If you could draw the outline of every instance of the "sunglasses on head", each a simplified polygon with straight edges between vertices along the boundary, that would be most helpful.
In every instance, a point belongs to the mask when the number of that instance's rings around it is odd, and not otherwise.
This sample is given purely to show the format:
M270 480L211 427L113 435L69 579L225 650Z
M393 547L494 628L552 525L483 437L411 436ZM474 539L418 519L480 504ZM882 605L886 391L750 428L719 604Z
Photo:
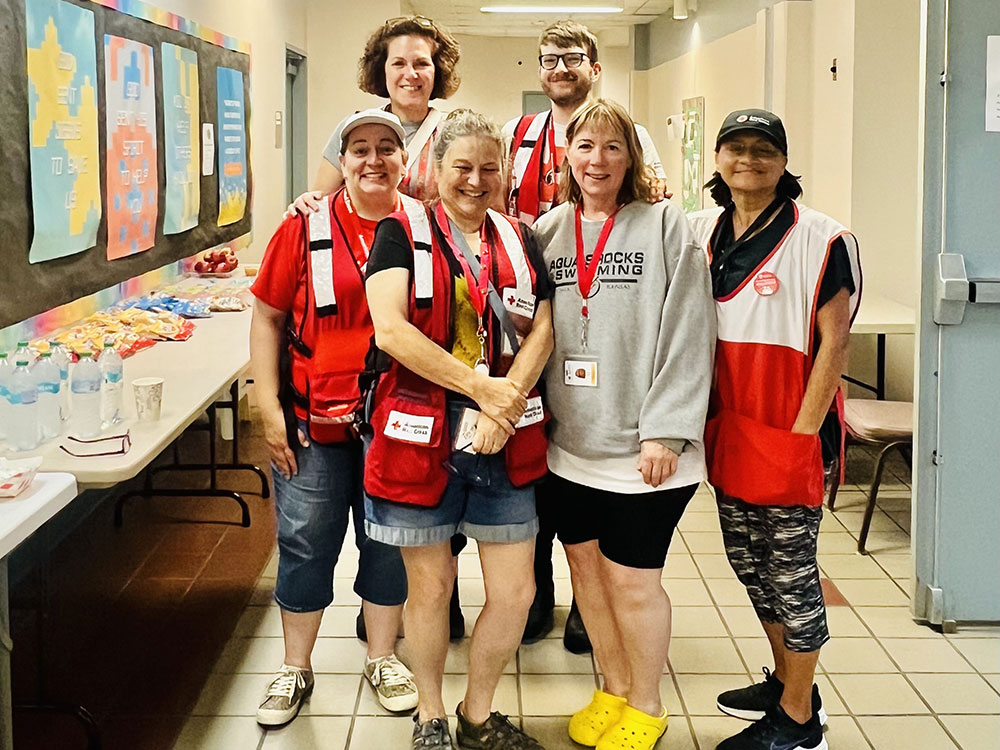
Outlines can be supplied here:
M383 29L390 31L407 22L415 24L425 29L436 31L436 27L433 21L426 17L419 15L414 15L410 16L402 16L388 19L384 22Z

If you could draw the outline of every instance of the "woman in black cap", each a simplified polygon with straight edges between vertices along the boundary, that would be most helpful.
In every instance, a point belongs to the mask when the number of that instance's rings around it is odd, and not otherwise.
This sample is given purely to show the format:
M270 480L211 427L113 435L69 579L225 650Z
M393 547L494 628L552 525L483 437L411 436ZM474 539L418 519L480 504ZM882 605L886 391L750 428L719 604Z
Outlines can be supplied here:
M826 717L813 679L820 648L829 638L816 555L824 489L824 469L820 433L824 423L839 431L839 380L846 367L850 323L860 301L861 281L857 241L840 223L797 202L803 190L787 167L787 139L780 118L764 110L740 110L726 117L715 144L717 171L707 186L719 207L692 214L690 222L708 250L719 324L714 380L705 438L710 481L716 490L726 554L738 578L744 585L772 648L774 667L761 683L720 694L717 705L724 712L756 723L718 745L718 750L826 750L822 727Z

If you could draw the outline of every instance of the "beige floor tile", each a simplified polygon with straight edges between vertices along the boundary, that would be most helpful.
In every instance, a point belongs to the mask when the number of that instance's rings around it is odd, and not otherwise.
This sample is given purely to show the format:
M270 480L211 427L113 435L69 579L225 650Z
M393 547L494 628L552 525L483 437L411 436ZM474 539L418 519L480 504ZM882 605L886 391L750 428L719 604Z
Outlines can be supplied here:
M232 750L236 748L256 748L260 741L263 731L257 724L255 719L250 717L204 717L197 716L188 718L174 745L176 750Z
M349 716L353 714L357 703L358 689L367 690L371 689L362 676L351 674L318 674L316 678L314 689L310 697L304 704L300 714L304 716Z
M703 580L699 579L672 579L664 584L673 606L713 606L713 603Z
M555 589L555 601L556 605L570 607L573 597L571 582L569 579L554 579Z
M876 636L898 638L902 637L927 638L939 636L934 629L929 626L915 622L908 606L854 606L861 619L872 629Z
M681 716L683 713L681 709L681 702L673 678L672 674L664 674L661 679L660 686L661 700L671 716Z
M746 722L735 718L723 715L716 710L713 716L692 716L691 722L701 750L712 750L722 741L740 732L747 726ZM669 745L662 750L669 750Z
M697 566L702 577L708 579L715 578L736 580L735 574L725 554L695 554L694 561Z
M678 529L682 532L710 532L721 533L721 529L718 512L714 510L710 511L687 511L682 517L678 525Z
M868 629L855 612L850 607L829 607L827 611L827 617L828 627L833 638L844 637L868 637L870 634Z
M348 579L344 578L334 578L334 604L341 606L353 606L360 607L361 603L361 599L355 592L353 588L354 582L353 578Z
M940 638L902 638L896 639L886 638L880 639L883 645L903 672L908 673L928 672L933 673L948 673L971 672L972 668L947 639Z
M860 511L848 510L842 511L838 509L836 513L837 520L848 530L856 535L861 529L863 524L864 512ZM879 509L873 515L870 530L872 532L897 532L901 531L900 527L888 516Z
M467 674L468 668L469 649L471 644L471 639L467 637L457 642L450 644L446 658L445 672L449 674ZM504 674L516 674L517 669L516 661L513 657L505 667ZM471 630L472 622L467 622L467 629ZM552 641L558 643L561 648L561 641Z
M280 667L284 658L284 644L282 638L233 638L227 644L212 670L217 673L245 673L270 674L276 672Z
M846 530L836 514L825 509L821 519L820 530L821 533L834 532L842 532Z
M332 673L361 674L367 650L366 645L355 638L318 638L311 657L315 673Z
M836 583L837 587L852 606L899 605L908 605L910 599L890 580L864 580L838 579Z
M566 579L570 577L570 570L567 558L563 555L553 555L552 561L553 567L553 577L556 579Z
M258 705L264 694L270 675L229 673L210 675L205 682L201 693L191 713L195 716L254 716Z
M349 606L330 606L324 613L319 632L320 637L356 637L356 622L359 611L359 607Z
M856 638L833 639L823 646L820 655L820 664L825 671L832 674L882 673L894 673L898 671L875 639Z
M725 636L727 633L718 613L714 607L692 607L674 606L672 610L672 636L677 637L706 637Z
M539 717L529 716L522 719L522 730L536 739L547 750L579 750L580 746L575 744L568 736L567 731L570 716L552 717Z
M350 750L373 750L385 748L405 748L410 747L413 728L413 722L410 716L399 717L379 716L358 716L355 721L349 746Z
M291 723L279 729L267 731L261 750L323 750L334 749L339 750L345 746L351 726L351 717L300 716Z
M745 674L746 670L733 642L728 638L673 638L670 645L669 662L675 673L704 673Z
M849 714L848 709L837 693L830 678L825 675L816 675L815 679L815 683L818 687L824 709L829 716L841 716Z
M868 499L867 491L862 491L858 489L844 489L852 487L852 485L842 485L838 492L835 504L836 510L831 513L835 515L843 511L848 511L861 512L865 509ZM825 515L831 515L830 511L826 508Z
M260 578L257 582L250 598L249 605L260 606L275 605L273 597L275 579L267 578Z
M503 675L500 679L494 697L492 709L508 715L520 715L518 699L517 677L512 675ZM455 707L460 703L464 696L468 678L464 675L445 675L443 686L443 699L446 710L453 712Z
M724 579L706 579L706 583L715 602L720 606L750 606L750 601L745 586L734 578Z
M866 541L866 549L870 554L889 553L896 554L909 552L911 549L911 538L908 533L901 531L872 531L869 535Z
M357 576L359 565L359 558L355 555L342 555L338 560L334 570L334 574L335 578L340 578L349 579L353 582Z
M521 674L594 674L593 660L590 654L579 655L571 653L565 649L561 640L555 639L544 639L536 643L520 646L518 662Z
M922 714L929 713L927 707L902 676L897 674L836 674L829 677L842 696L848 708L856 715L879 715Z
M276 606L246 606L233 631L233 636L244 637L281 637L283 633L281 622L281 610Z
M973 665L979 671L985 673L1000 673L1000 639L994 638L985 638L983 639L955 639L950 641Z
M946 636L950 639L962 639L969 638L973 639L982 638L993 638L1000 639L1000 626L980 625L962 625L957 632Z
M685 551L674 551L684 549L682 545L678 543L673 546L671 552L669 552L663 572L663 579L674 579L699 578L699 573L690 554Z
M692 531L682 533L684 541L692 554L725 554L721 531L709 532Z
M819 536L818 547L818 552L820 555L831 554L842 554L855 553L857 550L857 539L849 533L845 532L843 533L824 533Z
M732 635L738 638L759 636L763 631L762 627L754 609L748 606L746 607L721 607L720 609Z
M920 693L927 701L935 712L954 714L1000 714L1000 697L990 684L977 674L913 674L908 676Z
M912 555L908 553L902 554L896 554L886 553L872 556L874 560L894 578L910 578L913 574L913 566Z
M759 682L762 678L762 667L773 669L774 664L769 642L764 636L757 638L739 638L735 639L736 644L745 661L754 680Z
M596 687L595 677L586 675L520 675L521 697L521 704L524 715L539 716L569 716L588 704Z
M838 716L830 715L825 734L829 747L835 750L871 750L872 746L865 738L857 724L855 719L848 716ZM876 746L874 750L882 750Z
M677 674L677 680L687 713L693 716L717 716L719 712L717 705L717 696L726 690L737 689L752 683L747 675L709 675Z
M983 750L987 748L995 748L1000 737L1000 716L942 715L940 719L955 738L962 750Z
M842 554L820 555L818 559L821 570L828 577L838 581L842 579L883 579L887 578L886 572L880 568L872 558L855 553L856 554Z
M994 689L1000 692L1000 674L985 674L984 676L991 685L993 685Z
M485 592L481 574L474 578L459 578L459 597L462 605L475 606L482 606L485 602Z
M955 745L933 716L899 716L887 717L865 716L859 718L860 724L875 748L879 750L955 750Z
M279 558L276 550L272 555L261 574L261 578L275 578L277 575Z

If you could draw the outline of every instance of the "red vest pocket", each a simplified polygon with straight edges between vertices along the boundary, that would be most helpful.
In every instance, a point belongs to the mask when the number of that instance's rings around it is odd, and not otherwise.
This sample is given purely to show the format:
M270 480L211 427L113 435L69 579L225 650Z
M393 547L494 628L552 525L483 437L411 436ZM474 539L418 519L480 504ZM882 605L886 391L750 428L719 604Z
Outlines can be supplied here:
M319 443L342 442L354 438L353 426L355 414L360 406L359 376L357 370L343 373L330 373L314 374L309 377L308 394L309 405L308 414L309 437Z
M710 419L706 429L706 443L710 482L717 490L750 503L764 505L795 505L818 506L823 503L824 477L819 435L807 435L776 428L729 410L723 410Z
M547 473L547 443L546 426L550 418L548 412L542 411L541 400L535 390L529 396L529 405L524 418L531 423L518 428L505 445L505 464L509 479L515 487L523 487L542 478ZM534 411L536 407L540 413L536 415Z

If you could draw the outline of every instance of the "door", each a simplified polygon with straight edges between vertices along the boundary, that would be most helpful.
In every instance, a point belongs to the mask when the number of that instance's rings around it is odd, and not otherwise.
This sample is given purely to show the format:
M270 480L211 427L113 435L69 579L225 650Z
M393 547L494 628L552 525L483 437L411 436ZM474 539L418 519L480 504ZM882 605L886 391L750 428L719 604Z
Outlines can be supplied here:
M950 629L955 622L1000 621L1000 376L1000 305L987 300L1000 297L1000 270L1000 132L986 131L987 36L1000 34L1000 2L977 0L926 0L925 114L922 280L919 344L916 497L914 528L916 590L914 602L915 615ZM951 302L951 314L935 313L935 302L945 286L937 282L944 252L947 267L961 254L968 277L981 282L953 288L963 289L977 302ZM952 268L946 275L959 276Z
M286 196L289 203L307 189L307 143L307 67L305 55L299 51L286 46L286 92L284 145L285 149L286 187Z

